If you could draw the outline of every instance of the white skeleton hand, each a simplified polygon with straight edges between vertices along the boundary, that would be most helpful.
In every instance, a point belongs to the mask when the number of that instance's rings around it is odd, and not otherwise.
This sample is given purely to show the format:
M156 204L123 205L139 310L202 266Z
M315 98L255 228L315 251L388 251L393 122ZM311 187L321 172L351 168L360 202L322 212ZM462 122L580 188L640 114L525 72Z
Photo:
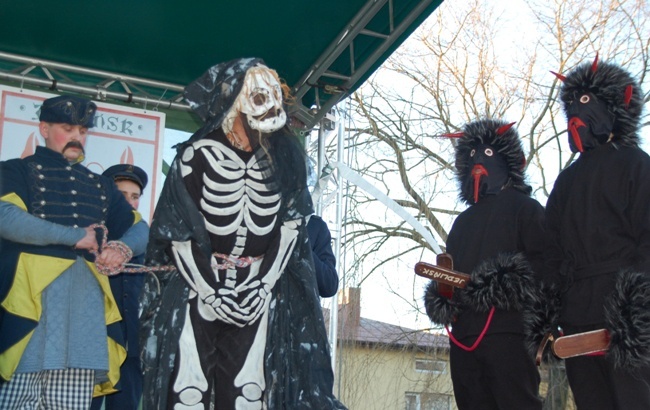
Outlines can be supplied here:
M271 298L271 287L267 284L256 280L248 284L243 284L234 288L221 288L214 294L209 295L204 299L202 299L204 303L212 307L218 318L224 322L243 327L256 321L259 317L267 308Z
M280 243L278 251L272 264L264 276L259 278L259 269L263 260L254 261L250 266L250 272L247 278L241 283L237 283L233 280L226 280L222 287L215 289L208 284L200 273L192 255L190 242L173 242L173 250L179 271L184 277L198 296L200 301L198 308L202 317L209 321L219 320L240 327L253 323L266 311L270 302L272 289L285 268L296 242L300 220L284 222L280 230ZM236 270L232 269L226 274L230 277L236 278ZM213 273L218 282L217 271Z

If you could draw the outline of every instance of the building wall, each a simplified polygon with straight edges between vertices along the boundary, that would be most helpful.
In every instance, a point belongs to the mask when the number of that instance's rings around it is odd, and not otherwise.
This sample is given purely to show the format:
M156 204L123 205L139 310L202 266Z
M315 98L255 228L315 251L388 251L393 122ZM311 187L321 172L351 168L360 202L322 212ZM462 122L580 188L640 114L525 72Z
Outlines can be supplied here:
M453 392L449 371L447 353L441 350L428 352L414 351L410 349L400 350L363 346L347 345L340 348L338 354L340 364L335 373L340 377L335 386L335 393L350 410L383 410L394 409L398 410L407 409L405 400L407 392L418 394L424 393L423 397L430 394L444 395L440 399L448 400L450 404L449 409L456 409L453 397ZM441 361L438 365L444 366L441 372L417 371L415 365L416 359L420 359Z

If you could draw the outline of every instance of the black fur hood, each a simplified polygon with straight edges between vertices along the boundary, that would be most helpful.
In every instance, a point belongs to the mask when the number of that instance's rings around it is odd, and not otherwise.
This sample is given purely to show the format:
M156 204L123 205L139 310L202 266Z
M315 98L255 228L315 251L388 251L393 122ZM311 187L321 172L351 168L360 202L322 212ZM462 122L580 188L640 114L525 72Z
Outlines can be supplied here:
M597 60L593 63L582 63L567 74L560 90L560 98L563 104L563 108L565 113L570 102L579 95L588 92L593 94L600 100L606 102L608 109L615 117L613 128L613 144L623 146L638 146L639 142L638 130L643 107L643 92L637 81L625 70L617 65L604 62L598 64ZM629 103L626 103L626 89L631 85L631 94Z
M526 184L524 170L526 162L521 142L518 133L514 127L509 128L504 132L498 133L510 123L494 119L482 119L468 123L464 126L456 148L455 163L457 178L460 185L459 198L467 203L473 202L472 193L467 191L463 192L463 184L472 170L471 159L471 151L481 144L490 145L500 154L504 157L507 163L509 180L508 185L530 196L532 188Z

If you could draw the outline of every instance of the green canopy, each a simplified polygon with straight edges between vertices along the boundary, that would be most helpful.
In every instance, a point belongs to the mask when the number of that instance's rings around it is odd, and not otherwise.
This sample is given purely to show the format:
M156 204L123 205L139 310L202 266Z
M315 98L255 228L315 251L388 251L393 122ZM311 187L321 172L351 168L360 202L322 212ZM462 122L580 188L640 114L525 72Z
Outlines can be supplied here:
M83 93L98 99L155 107L172 115L167 124L180 129L193 130L197 128L182 97L182 87L214 65L237 57L261 57L291 86L298 97L291 114L309 130L339 101L355 90L407 37L415 28L439 6L442 0L333 0L329 1L297 0L264 1L176 0L59 0L5 0L0 9L0 81L6 84Z

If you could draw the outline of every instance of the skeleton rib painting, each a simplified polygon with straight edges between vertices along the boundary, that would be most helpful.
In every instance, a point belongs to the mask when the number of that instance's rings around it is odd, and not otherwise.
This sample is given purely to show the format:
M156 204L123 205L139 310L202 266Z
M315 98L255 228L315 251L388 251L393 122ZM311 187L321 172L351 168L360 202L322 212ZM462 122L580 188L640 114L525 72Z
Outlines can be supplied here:
M206 124L179 147L154 214L147 257L149 265L173 265L176 269L159 271L148 279L141 300L143 362L145 378L143 409L346 409L332 394L333 374L304 218L313 212L307 185L304 152L297 139L286 126L287 115L283 102L288 88L280 82L278 75L259 59L247 58L218 64L185 88L185 99Z

